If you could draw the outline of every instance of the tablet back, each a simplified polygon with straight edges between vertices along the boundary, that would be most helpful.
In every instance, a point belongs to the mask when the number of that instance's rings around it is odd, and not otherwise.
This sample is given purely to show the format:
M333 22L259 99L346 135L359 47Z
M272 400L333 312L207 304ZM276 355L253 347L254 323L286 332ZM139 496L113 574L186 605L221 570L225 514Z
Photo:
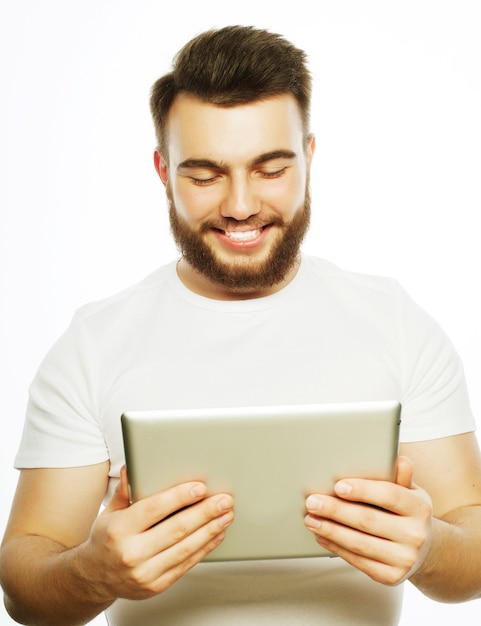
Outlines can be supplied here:
M354 477L393 480L395 460L397 455L401 407L398 402L364 402L344 404L275 406L125 412L122 416L122 427L131 498L133 502L183 481L202 480L206 482L210 493L228 492L233 494L235 501L235 519L224 540L205 560L223 560L264 559L329 555L304 527L305 497L311 493L332 493L334 483L341 478Z

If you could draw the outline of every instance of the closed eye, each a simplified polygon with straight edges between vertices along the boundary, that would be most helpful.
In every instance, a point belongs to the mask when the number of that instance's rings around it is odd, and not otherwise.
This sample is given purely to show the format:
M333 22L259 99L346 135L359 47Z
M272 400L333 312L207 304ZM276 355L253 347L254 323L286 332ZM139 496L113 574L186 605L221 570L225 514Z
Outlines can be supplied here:
M191 181L192 181L194 185L203 186L211 184L215 182L219 177L218 175L215 176L207 178L199 178L191 176L189 177Z
M276 178L280 177L285 173L288 168L287 166L286 166L274 171L262 171L262 170L258 173L264 178Z
M205 186L213 183L220 178L223 171L223 169L220 164L206 159L188 159L177 165L177 171L180 175L188 178L194 185L201 186Z

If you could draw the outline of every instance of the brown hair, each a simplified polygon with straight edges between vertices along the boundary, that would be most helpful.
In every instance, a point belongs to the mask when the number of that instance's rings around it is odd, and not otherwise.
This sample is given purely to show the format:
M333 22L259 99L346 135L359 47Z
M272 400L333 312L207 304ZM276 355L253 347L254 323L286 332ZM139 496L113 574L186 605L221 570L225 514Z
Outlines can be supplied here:
M311 90L311 77L307 65L307 54L281 36L264 30L243 26L230 26L219 29L206 31L188 42L174 58L171 71L157 80L152 89L150 103L159 149L164 158L168 158L166 129L168 113L176 96L181 93L190 94L205 102L226 107L244 104L286 93L292 94L298 103L306 138L309 131L309 121Z

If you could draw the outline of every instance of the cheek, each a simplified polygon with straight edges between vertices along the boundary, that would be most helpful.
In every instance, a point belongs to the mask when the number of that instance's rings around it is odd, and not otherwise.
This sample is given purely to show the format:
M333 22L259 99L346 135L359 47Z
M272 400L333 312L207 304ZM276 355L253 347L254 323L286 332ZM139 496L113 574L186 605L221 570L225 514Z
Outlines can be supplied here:
M306 181L305 177L300 176L293 179L287 179L280 181L278 185L273 186L266 189L263 198L264 202L285 215L293 215L305 201L305 191Z
M208 188L198 188L190 184L180 184L173 187L172 194L172 199L175 205L177 212L186 220L190 222L200 221L216 210L215 209L218 199L212 189Z

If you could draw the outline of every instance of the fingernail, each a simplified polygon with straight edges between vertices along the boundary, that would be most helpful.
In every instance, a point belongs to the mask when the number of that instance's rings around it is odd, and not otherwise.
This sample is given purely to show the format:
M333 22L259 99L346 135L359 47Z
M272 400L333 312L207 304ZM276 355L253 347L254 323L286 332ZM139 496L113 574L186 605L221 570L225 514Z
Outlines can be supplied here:
M320 519L309 515L305 518L306 527L316 529L320 528L320 527L322 523Z
M228 509L232 508L232 502L231 498L227 497L223 497L218 501L217 506L220 511L228 510Z
M311 495L307 498L306 502L306 506L308 510L313 511L319 511L322 507L323 503L321 498L319 496L315 495Z
M352 491L352 486L345 482L341 481L335 484L335 491L337 495L349 495Z
M206 487L204 484L200 483L195 485L191 488L190 494L194 497L198 497L202 496L206 494Z
M225 513L219 520L221 524L222 525L227 527L228 526L233 522L234 516L232 511L228 512L230 513Z

